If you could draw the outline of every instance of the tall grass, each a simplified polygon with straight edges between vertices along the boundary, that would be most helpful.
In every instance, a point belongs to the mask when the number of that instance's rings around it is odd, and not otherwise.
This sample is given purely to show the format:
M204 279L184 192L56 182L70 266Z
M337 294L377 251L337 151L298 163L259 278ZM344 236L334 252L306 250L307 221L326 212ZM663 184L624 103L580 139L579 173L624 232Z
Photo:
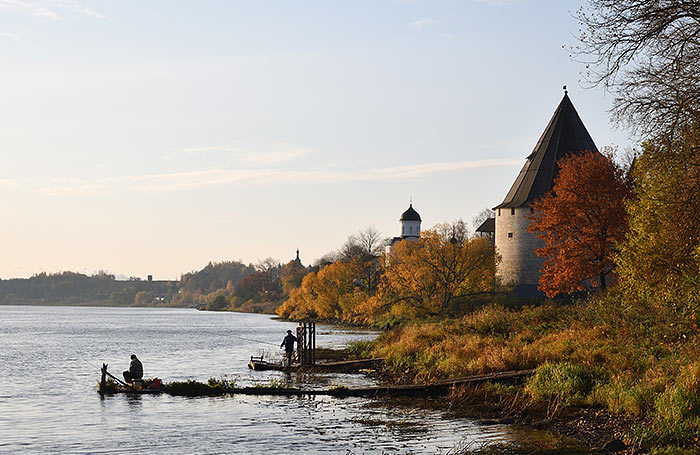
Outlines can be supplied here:
M384 335L375 344L373 354L386 357L388 369L418 382L490 372L537 368L536 372L522 390L522 396L552 412L569 407L585 405L606 407L610 412L630 415L646 423L630 436L630 441L642 446L691 447L700 443L700 351L697 325L663 310L635 305L626 306L611 292L605 297L566 305L549 303L512 308L501 305L490 305L458 319L413 324L392 330Z

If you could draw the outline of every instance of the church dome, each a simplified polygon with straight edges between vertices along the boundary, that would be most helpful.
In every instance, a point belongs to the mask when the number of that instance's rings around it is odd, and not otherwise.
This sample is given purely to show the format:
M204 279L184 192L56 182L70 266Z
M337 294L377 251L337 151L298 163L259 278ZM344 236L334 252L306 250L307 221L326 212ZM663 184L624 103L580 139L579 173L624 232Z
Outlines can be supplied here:
M410 204L408 209L402 214L399 220L400 221L422 221L420 215L413 209L412 204Z

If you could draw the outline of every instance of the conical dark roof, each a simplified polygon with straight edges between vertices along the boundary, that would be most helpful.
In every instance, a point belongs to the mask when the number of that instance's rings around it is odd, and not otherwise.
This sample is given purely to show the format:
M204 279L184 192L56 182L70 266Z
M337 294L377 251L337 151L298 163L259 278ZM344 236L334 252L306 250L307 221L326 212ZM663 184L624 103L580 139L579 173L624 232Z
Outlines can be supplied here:
M552 188L559 169L557 165L557 161L572 153L576 154L585 151L598 151L598 150L570 100L566 91L564 96L534 149L532 153L527 157L526 162L503 202L493 209L519 207L525 206L549 192Z
M408 209L402 214L399 220L400 221L422 221L419 214L413 209L412 204L410 204Z

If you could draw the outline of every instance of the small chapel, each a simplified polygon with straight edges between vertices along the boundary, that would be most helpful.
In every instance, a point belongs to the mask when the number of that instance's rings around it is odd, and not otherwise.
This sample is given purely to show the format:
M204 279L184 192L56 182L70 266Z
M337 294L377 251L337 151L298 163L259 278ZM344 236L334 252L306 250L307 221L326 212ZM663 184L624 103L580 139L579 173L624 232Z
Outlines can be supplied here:
M399 219L400 231L400 236L393 237L386 248L388 253L394 245L402 240L413 241L419 241L421 229L421 218L419 214L412 206L412 202L411 202L408 209L402 213Z
M495 220L484 224L476 229L486 231L493 229L496 251L502 258L497 267L496 275L502 285L513 287L513 294L520 296L542 296L537 287L544 259L535 254L535 250L543 246L542 242L527 230L529 223L528 215L532 212L531 204L537 199L551 191L559 171L557 162L569 154L577 154L587 151L599 151L573 105L565 88L564 96L533 150L527 157L524 165L502 202L493 208L495 215Z

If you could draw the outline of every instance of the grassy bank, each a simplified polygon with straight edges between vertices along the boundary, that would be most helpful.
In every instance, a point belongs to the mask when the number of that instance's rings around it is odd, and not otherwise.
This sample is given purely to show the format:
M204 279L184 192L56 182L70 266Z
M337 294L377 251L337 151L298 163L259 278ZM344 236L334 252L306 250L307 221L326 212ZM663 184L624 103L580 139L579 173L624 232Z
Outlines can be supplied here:
M487 306L463 318L409 325L386 332L371 348L374 355L386 357L387 372L420 382L427 382L438 379L507 370L537 368L536 374L521 386L487 386L478 390L466 390L453 396L453 405L478 398L513 413L538 413L547 419L584 409L596 408L638 423L625 430L624 440L628 446L660 453L696 453L700 434L700 353L696 314L683 315L637 306L624 308L613 294L601 299L566 305L548 304L511 309L496 305Z

